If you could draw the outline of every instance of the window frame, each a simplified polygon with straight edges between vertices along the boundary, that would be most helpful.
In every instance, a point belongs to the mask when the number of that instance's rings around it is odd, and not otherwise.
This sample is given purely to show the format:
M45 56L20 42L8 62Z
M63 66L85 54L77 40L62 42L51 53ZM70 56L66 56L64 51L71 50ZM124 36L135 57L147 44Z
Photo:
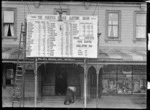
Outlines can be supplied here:
M120 43L121 39L121 10L106 10L106 23L105 21L106 25L105 28L106 26L105 30L106 29L105 33L106 31L105 35L106 33L105 38L106 43L108 41L119 41ZM109 38L108 35L108 29L109 23L108 25L109 21L108 22L109 18L107 17L109 17L109 13L118 13L118 37L113 39Z
M17 39L17 8L7 7L2 7L2 39ZM4 21L4 11L14 11L14 36L9 36L11 37L5 36L4 35L4 25L3 27Z
M137 14L145 14L146 17L146 12L145 11L136 11L134 12L134 17L133 16L134 26L133 27L134 28L134 33L133 33L133 42L135 43L136 41L146 41L146 34L145 34L145 38L136 38L136 26L138 25L136 23L137 16L136 16ZM145 24L145 29L146 29L146 24ZM146 33L147 30L145 30L145 33ZM147 20L145 19L145 20ZM146 21L147 22L147 21Z

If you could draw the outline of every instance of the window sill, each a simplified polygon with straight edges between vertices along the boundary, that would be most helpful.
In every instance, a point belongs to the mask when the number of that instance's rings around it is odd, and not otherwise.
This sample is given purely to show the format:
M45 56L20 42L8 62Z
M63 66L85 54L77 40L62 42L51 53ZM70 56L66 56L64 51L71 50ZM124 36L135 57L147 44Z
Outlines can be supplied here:
M108 41L118 41L120 44L121 40L122 39L105 39L106 44Z
M142 39L134 39L133 41L134 43L139 42L146 42L146 39L140 38Z

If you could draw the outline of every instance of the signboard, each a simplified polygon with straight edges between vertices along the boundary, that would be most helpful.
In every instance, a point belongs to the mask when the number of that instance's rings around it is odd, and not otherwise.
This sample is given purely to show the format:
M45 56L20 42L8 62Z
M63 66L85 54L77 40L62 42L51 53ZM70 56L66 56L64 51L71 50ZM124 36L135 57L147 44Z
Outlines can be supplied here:
M26 57L51 57L80 58L97 58L97 16L86 16L70 15L66 15L62 16L63 21L58 21L59 17L59 15L46 15L31 14L27 15L27 29L26 50Z

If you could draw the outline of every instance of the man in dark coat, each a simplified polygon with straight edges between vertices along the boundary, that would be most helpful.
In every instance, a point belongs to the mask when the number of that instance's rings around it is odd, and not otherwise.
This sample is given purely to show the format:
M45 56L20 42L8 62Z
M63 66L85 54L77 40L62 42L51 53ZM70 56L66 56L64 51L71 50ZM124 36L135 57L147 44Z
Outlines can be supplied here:
M71 103L74 103L75 99L75 93L74 89L73 89L70 87L68 87L66 95L66 98L64 104L67 105Z

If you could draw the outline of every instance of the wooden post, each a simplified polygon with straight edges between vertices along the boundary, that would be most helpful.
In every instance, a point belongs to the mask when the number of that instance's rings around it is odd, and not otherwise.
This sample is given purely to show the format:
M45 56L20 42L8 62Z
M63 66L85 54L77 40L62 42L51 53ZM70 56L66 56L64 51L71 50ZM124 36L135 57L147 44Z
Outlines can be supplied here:
M24 108L24 103L25 91L25 64L23 64L23 96L22 100L23 106Z
M98 85L99 79L98 81L99 77L99 72L98 63L96 66L96 72L97 76L96 74L97 78L97 87L96 91L97 89L96 96L96 108L98 108ZM99 55L99 41L101 33L98 32L98 36L97 49L97 58ZM99 10L99 9L98 8L98 10ZM98 22L99 24L99 21ZM98 24L98 26L99 26L99 25Z
M86 92L87 90L86 91L87 87L86 89L87 85L87 69L86 71L87 67L87 59L84 59L84 108L86 108L87 100L87 96Z
M96 71L97 79L97 83L96 96L96 108L98 108L98 91L99 87L98 89L99 76L99 69L98 67Z
M35 92L34 101L34 105L36 108L37 104L37 58L35 58L35 63L34 61L35 65L34 71L35 81Z

